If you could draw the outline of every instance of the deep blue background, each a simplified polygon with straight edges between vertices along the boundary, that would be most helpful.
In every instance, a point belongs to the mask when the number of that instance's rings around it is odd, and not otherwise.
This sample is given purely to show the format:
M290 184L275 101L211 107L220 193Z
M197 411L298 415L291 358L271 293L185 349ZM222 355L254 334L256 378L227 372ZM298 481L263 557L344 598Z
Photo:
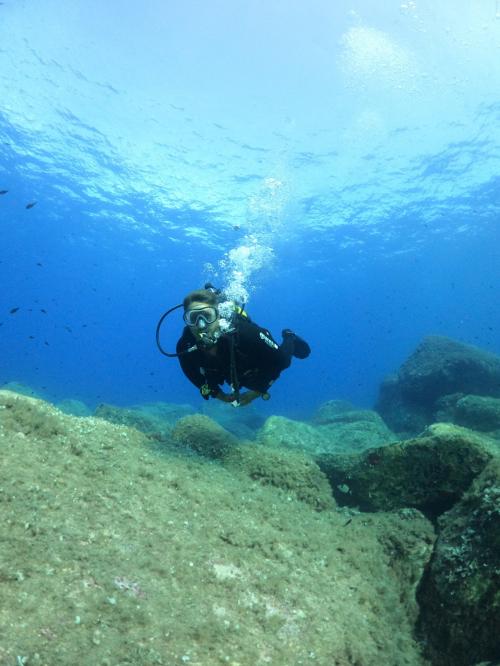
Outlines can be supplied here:
M232 249L244 246L269 251L274 259L254 263L242 282L250 293L248 313L279 339L282 328L292 328L311 343L311 358L293 363L273 389L271 402L258 405L264 412L306 417L324 399L346 398L361 406L373 405L382 377L398 368L425 335L440 333L500 354L500 114L498 41L500 20L479 8L457 15L453 3L444 2L438 11L431 2L388 5L383 11L370 2L334 7L318 1L305 17L299 2L271 9L256 1L244 11L219 1L211 23L195 2L183 11L152 1L140 22L134 9L79 2L63 17L54 1L37 8L26 2L1 6L0 189L9 190L0 199L0 384L18 380L54 401L73 396L93 406L102 401L124 405L155 400L201 404L197 392L181 374L176 361L160 356L154 342L155 324L162 313L207 280L226 287L232 272L220 263ZM172 351L183 324L178 311L165 321L163 344ZM176 35L170 43L156 24ZM115 26L111 7L122 12Z

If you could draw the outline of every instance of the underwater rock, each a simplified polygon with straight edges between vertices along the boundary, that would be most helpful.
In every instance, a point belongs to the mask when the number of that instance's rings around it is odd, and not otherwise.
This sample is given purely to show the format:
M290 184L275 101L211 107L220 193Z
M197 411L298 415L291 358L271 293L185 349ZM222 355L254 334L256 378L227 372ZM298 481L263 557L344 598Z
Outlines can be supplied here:
M469 395L463 397L457 402L455 412L455 423L476 430L491 433L500 430L500 399L497 398Z
M296 450L302 450L314 457L325 453L359 451L380 445L392 442L398 438L387 427L379 415L371 410L353 410L340 413L335 417L331 416L329 422L323 425L313 425L279 416L272 416L268 418L257 436L257 441L265 446L274 447L285 447Z
M40 392L21 382L12 381L4 384L0 387L1 390L11 391L19 394L40 399L44 399L44 396Z
M500 459L491 461L464 496L451 510L440 517L438 522L440 531L431 563L418 594L421 609L420 629L426 635L431 662L443 666L467 666L482 661L491 661L498 664L500 657Z
M405 508L398 511L374 514L358 514L357 519L364 522L377 532L377 539L384 549L391 562L391 571L396 577L400 591L400 599L413 623L418 622L420 610L417 600L417 591L432 555L436 536L435 530L431 522L418 510Z
M205 458L156 447L142 432L98 418L74 418L41 401L3 391L0 395L0 497L1 519L0 595L2 602L1 662L9 665L33 660L42 664L204 664L341 664L426 666L421 647L414 639L415 585L430 555L431 525L417 512L358 514L348 510L320 511L271 485L263 485Z
M224 465L228 467L244 473L253 479L264 485L269 485L279 488L289 495L310 505L317 510L334 509L336 505L328 479L315 462L308 456L298 451L271 449L258 444L248 443L236 447L230 450L224 459Z
M488 433L494 435L500 430L500 399L496 398L473 395L454 394L453 396L447 396L439 402L440 411L438 416L446 416L446 419L457 424L475 430Z
M454 394L445 395L437 399L435 405L436 410L434 415L435 419L435 422L446 422L455 423L455 410L457 402L464 397L464 393L452 393ZM457 425L463 425L462 423Z
M39 406L42 402L36 398L32 398L14 392L1 390L0 395L1 423L5 431L26 437L31 437L44 440L66 435L66 430L59 417L60 413L54 406L48 406L42 411Z
M140 404L130 406L131 409L147 415L153 416L171 423L175 423L180 418L187 415L195 413L195 409L191 405L187 404L170 403L158 401L157 402Z
M289 495L309 504L318 510L333 509L335 505L329 482L324 474L310 457L299 451L272 449L253 443L241 443L231 434L210 418L203 415L192 415L179 420L171 434L174 441L206 457L220 460L224 466L232 470L246 475L264 485L269 485L279 488Z
M199 414L186 416L178 420L172 431L172 439L176 442L198 453L207 457L217 459L222 458L227 454L229 450L237 445L238 441L235 437L212 419L207 416Z
M207 401L202 401L200 411L214 420L239 439L254 439L259 428L263 425L265 418L259 413L254 405L249 405L242 409L229 409L227 404L216 400L211 400Z
M188 405L179 405L159 402L131 407L127 408L115 406L104 403L98 406L95 412L95 416L116 424L129 426L134 428L149 435L153 435L158 441L167 441L177 420L186 415L195 411Z
M299 421L280 416L272 416L267 419L257 435L257 442L265 447L282 449L283 447L294 450L305 451L310 455L313 456L326 451L332 451L336 450L334 444L330 439L327 432L315 426Z
M347 452L362 451L377 446L387 445L399 439L387 426L382 419L376 412L369 410L356 410L341 414L333 421L326 425L318 427L328 438L336 450Z
M92 410L83 402L79 400L75 399L65 399L55 404L58 409L66 414L79 417L86 417L92 415Z
M413 353L403 364L397 374L386 378L381 386L376 409L391 429L398 433L414 435L436 420L439 398L455 393L470 394L481 396L500 397L500 357L470 345L464 344L445 337L437 336L429 336L424 339Z
M338 504L358 507L363 511L388 511L409 507L416 508L432 519L448 510L457 502L476 476L481 472L491 458L492 442L474 432L449 424L433 424L420 437L366 451L358 455L340 456L325 454L316 460L329 479Z
M338 415L355 410L354 404L346 400L332 399L321 404L315 413L312 419L313 424L320 425L326 424L335 419Z

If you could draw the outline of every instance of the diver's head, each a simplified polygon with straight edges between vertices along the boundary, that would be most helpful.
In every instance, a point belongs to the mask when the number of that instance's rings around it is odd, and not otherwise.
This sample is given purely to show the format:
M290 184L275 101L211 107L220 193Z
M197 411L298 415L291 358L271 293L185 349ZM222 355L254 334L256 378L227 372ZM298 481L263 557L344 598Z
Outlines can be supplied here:
M207 289L191 291L184 299L183 303L184 311L184 320L197 340L205 346L210 346L216 343L221 334L220 327L220 320L218 306L218 296L213 290Z

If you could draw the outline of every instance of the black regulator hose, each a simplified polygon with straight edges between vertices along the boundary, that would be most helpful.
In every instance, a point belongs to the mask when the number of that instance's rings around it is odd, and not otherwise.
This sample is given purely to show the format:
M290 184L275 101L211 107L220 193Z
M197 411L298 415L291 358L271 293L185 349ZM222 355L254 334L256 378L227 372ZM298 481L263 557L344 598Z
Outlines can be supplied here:
M164 320L171 313L177 309L183 307L182 303L171 308L164 313L161 317L157 325L156 330L156 343L159 350L162 354L168 357L176 357L180 355L176 353L169 353L164 350L161 344L160 339L160 330Z

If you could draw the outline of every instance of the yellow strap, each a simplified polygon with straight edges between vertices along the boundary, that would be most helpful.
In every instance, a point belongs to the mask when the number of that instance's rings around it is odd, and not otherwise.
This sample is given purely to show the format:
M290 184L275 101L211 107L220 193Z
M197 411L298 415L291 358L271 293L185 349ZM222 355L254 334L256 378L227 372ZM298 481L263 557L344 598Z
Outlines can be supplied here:
M235 312L240 315L246 317L248 317L247 313L239 306L236 306L235 304L234 308Z

